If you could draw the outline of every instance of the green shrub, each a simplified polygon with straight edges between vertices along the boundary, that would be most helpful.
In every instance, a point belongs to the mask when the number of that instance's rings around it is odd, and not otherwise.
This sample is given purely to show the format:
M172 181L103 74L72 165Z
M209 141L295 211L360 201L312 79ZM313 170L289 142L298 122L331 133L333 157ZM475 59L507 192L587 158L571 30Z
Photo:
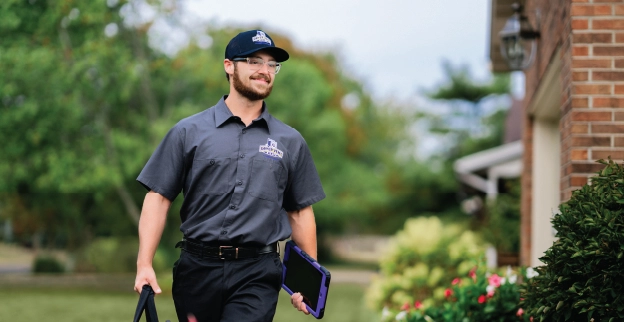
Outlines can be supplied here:
M574 192L570 200L560 205L560 213L553 218L552 223L557 232L558 239L545 253L541 260L546 265L536 268L539 275L529 280L522 295L524 299L523 305L529 314L534 316L536 321L622 321L624 317L624 298L622 294L624 284L624 168L611 160L598 162L607 166L595 176L591 178L591 183Z
M505 183L507 193L498 194L495 200L489 200L486 204L487 219L482 230L482 235L487 242L492 244L498 252L507 253L518 253L520 249L520 194L521 188L519 180L507 180Z
M34 273L63 273L65 270L64 265L56 258L52 256L48 255L40 255L35 258L32 269Z
M412 303L417 300L432 303L443 299L444 285L455 277L466 274L477 265L477 259L483 257L485 246L475 233L459 225L453 224L444 224L436 217L421 217L407 220L404 229L394 236L385 255L380 261L380 274L372 282L367 292L367 302L370 307L380 310L384 307L388 309L398 309L406 302Z

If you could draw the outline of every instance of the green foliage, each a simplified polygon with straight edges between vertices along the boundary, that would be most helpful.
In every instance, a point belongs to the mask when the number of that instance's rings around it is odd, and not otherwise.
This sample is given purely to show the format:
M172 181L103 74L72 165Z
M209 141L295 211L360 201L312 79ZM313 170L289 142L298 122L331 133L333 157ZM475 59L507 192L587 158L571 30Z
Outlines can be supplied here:
M406 220L404 229L395 235L385 255L380 261L380 274L372 283L367 293L368 304L372 307L378 309L384 307L397 309L407 302L412 303L417 300L422 300L428 305L443 298L443 286L455 277L467 274L478 263L473 259L483 257L485 246L476 234L457 224L445 224L437 217L423 217Z
M38 255L34 260L32 269L34 273L63 273L65 270L64 265L56 257L48 255Z
M214 39L211 48L199 48L193 42L175 54L167 55L148 45L151 21L135 26L124 21L133 14L128 1L25 1L9 0L0 5L0 122L0 212L15 224L17 241L28 244L33 235L44 234L43 245L76 248L80 241L103 237L136 235L136 227L145 190L134 180L166 132L179 120L213 106L229 89L222 66L224 47L240 29L207 27L193 32L204 33ZM291 52L291 57L276 79L275 89L267 102L271 113L301 132L310 146L328 198L315 206L319 232L373 229L379 213L390 216L394 213L390 177L400 171L396 150L407 135L408 117L398 110L375 104L364 90L361 83L342 74L336 59L330 53L312 54L295 49L287 38L271 32L274 39ZM180 239L179 218L169 220L162 242ZM340 102L346 94L356 97L359 103L355 109L344 109ZM161 12L160 1L149 1L157 19L165 19L170 12ZM108 25L117 25L118 33L110 38L104 31ZM174 214L180 205L179 197L171 209Z
M510 79L508 74L497 74L492 81L486 84L479 84L472 79L469 71L466 67L460 68L456 68L446 61L443 65L448 79L447 83L441 86L435 91L429 94L430 98L441 100L462 100L476 104L490 95L505 94L509 93L510 89Z
M622 297L624 262L624 168L611 160L598 160L606 167L591 179L591 183L574 192L569 200L559 206L560 213L553 218L552 223L557 232L557 239L540 260L546 265L536 268L539 275L529 280L522 295L527 312L535 317L537 321L621 321L624 317L624 301Z
M486 241L495 246L498 252L515 253L520 252L520 194L521 188L519 179L507 180L505 183L507 192L498 194L494 200L488 200L486 205L487 219L482 228L482 235Z
M455 278L444 292L445 298L441 303L430 306L425 306L419 302L414 303L414 307L407 302L396 315L395 320L411 322L429 322L433 321L440 322L446 321L450 322L465 321L494 321L498 322L529 321L530 317L519 307L520 297L518 282L518 275L510 270L502 277L496 273L490 273L486 271L482 265L471 270L465 278ZM389 312L388 316L392 316L394 312Z

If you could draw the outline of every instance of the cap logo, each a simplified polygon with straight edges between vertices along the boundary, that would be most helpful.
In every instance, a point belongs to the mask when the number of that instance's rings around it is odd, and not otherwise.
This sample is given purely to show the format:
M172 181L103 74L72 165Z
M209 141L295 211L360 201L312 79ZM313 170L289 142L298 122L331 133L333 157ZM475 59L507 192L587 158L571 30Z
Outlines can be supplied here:
M252 41L255 43L271 45L272 43L271 41L266 35L263 31L257 31L257 35L253 37L252 36Z
M259 150L259 152L263 153L273 158L280 158L280 160L283 156L283 152L281 150L277 149L277 143L276 141L269 138L266 145L260 145Z

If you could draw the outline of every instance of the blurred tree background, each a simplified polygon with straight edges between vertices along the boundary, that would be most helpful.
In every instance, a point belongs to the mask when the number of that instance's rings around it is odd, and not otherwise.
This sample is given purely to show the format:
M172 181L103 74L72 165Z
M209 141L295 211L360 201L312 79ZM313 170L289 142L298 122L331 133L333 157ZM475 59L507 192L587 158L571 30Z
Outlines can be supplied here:
M136 249L121 241L136 237L139 214L145 190L134 180L164 135L179 120L213 106L229 89L222 66L223 54L227 41L243 29L215 27L207 24L190 28L176 10L175 1L69 0L4 0L0 6L0 199L0 222L11 222L14 242L37 248L59 248L77 252L92 247L100 252L125 250L129 257L136 256ZM505 112L485 114L479 108L484 97L509 92L509 78L494 78L491 84L477 86L465 70L448 67L449 82L429 95L434 99L467 99L475 110L468 113L451 113L472 124L469 129L441 128L446 116L432 113L416 113L414 108L374 101L366 92L361 82L346 75L334 53L306 52L294 47L288 38L267 30L278 44L292 54L276 79L275 90L267 102L271 114L300 131L309 144L327 195L326 199L315 206L319 234L360 233L391 234L401 228L407 218L428 214L460 218L458 187L452 169L452 162L459 157L499 144ZM424 159L416 158L414 150L419 144L410 129L418 121L426 118L432 133L452 137L449 147ZM181 196L175 200L161 244L165 254L173 253L173 245L180 239L178 210L182 200ZM156 27L164 24L172 34L183 33L188 41L172 51L163 32L155 32Z

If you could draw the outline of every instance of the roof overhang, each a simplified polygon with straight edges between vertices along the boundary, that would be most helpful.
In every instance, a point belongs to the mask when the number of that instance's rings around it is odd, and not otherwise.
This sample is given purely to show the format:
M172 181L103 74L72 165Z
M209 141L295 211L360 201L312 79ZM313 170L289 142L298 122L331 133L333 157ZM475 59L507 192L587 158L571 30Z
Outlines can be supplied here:
M522 172L522 156L524 148L522 141L515 141L497 147L482 151L460 158L454 162L454 169L457 175L462 182L474 188L490 195L495 195L497 191L496 181L500 178L515 178L520 176ZM477 173L482 173L485 172L485 178Z

